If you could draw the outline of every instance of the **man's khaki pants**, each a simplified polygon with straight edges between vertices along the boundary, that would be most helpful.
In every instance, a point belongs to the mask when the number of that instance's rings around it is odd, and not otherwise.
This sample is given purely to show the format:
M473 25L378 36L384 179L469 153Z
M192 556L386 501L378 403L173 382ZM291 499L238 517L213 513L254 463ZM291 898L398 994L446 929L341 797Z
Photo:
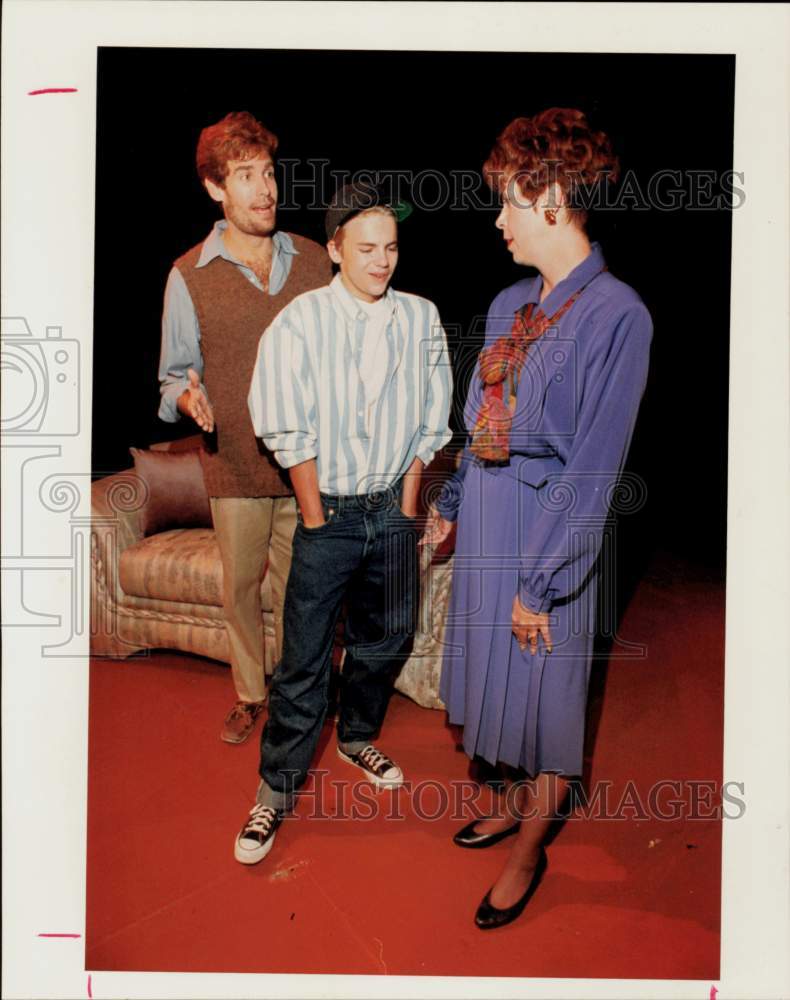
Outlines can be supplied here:
M292 540L297 520L295 498L220 498L212 497L210 501L215 532L223 566L223 598L233 679L238 699L247 702L262 702L266 695L264 668L264 635L260 595L261 583L268 562L271 585L275 634L275 657L278 662L282 652L283 609L286 585L290 569Z

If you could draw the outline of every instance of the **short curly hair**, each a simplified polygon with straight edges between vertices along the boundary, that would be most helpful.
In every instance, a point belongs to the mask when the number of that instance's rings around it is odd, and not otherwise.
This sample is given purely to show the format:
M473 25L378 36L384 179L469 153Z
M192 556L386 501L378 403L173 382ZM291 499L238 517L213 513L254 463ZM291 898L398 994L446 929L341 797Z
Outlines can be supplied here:
M278 145L278 138L267 129L248 112L231 112L220 121L202 130L198 142L196 156L197 171L201 181L211 180L219 186L223 186L228 174L228 164L230 160L243 160L253 158L265 152L273 158Z
M579 226L585 226L590 193L608 180L616 181L619 171L619 161L606 134L591 129L583 112L575 109L551 108L531 117L520 117L512 121L499 136L483 168L483 175L488 185L501 193L510 180L514 178L521 193L531 201L538 197L549 185L556 182L564 193L571 220Z

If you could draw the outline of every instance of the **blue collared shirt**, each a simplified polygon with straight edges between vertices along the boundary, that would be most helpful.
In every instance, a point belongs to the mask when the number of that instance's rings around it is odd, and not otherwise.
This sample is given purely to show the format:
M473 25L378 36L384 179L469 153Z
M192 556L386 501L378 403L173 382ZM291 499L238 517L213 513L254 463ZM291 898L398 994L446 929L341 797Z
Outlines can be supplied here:
M281 311L261 338L248 399L254 429L285 469L315 457L320 491L330 495L366 494L393 485L406 471L415 457L427 464L451 436L448 421L452 390L452 376L445 335L435 304L421 297L388 289L385 300L392 312L382 340L380 364L386 367L383 383L375 399L369 400L359 366L370 317L347 290L338 274L328 286L299 295Z
M170 272L165 289L159 374L161 399L158 415L165 422L175 422L181 418L176 406L177 400L188 384L187 370L192 367L202 380L203 374L203 360L200 348L200 330L195 308L185 282L179 270L174 266ZM211 232L203 244L196 267L203 267L219 255L234 264L249 281L265 295L264 289L253 270L230 254L222 237L228 223L224 219L216 222ZM268 294L275 295L281 290L289 275L294 255L298 253L289 234L277 231L272 235L273 253Z

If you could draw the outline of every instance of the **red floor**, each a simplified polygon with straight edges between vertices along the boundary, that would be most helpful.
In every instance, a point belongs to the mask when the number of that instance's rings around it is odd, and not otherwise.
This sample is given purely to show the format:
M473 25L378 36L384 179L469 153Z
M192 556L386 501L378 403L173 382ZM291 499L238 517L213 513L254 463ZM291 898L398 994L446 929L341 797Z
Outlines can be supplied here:
M619 819L569 819L549 846L548 874L524 915L511 926L484 934L471 923L474 910L504 861L509 842L484 851L463 851L450 843L466 812L452 817L452 782L469 784L468 762L442 712L423 709L402 696L394 697L380 742L402 765L412 788L377 794L337 757L327 725L316 768L328 772L312 786L323 794L300 802L297 817L286 821L267 860L248 869L233 861L233 839L255 796L258 732L243 746L221 744L217 732L232 699L229 672L222 665L170 652L124 663L96 660L91 672L86 969L97 970L704 979L713 983L719 976L720 824L717 820L640 818L625 806ZM649 644L647 661L610 661L604 699L593 698L592 715L599 718L590 781L611 782L608 801L614 811L632 780L631 802L648 806L650 788L660 779L721 781L723 673L723 586L702 578L681 580L676 568L643 580L620 626L622 638ZM373 818L348 817L353 804Z

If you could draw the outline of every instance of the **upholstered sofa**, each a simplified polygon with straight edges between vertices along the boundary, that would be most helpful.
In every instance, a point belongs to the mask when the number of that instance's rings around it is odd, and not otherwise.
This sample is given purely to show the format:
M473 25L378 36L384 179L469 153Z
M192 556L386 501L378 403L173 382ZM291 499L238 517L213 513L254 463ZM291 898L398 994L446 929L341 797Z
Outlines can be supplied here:
M92 483L91 570L91 653L96 656L122 658L154 648L176 649L228 663L229 653L222 602L222 566L210 519L203 525L166 527L151 532L151 485L133 468ZM443 707L437 695L444 615L449 592L452 557L450 540L437 551L421 548L421 600L419 625L411 655L396 682L396 688L426 707ZM271 673L274 666L274 635L270 584L267 572L261 585L265 644L265 672ZM449 454L439 454L427 473L428 493L445 477L453 462ZM195 447L198 439L186 439L180 442L153 445L151 451L162 455L181 454Z

